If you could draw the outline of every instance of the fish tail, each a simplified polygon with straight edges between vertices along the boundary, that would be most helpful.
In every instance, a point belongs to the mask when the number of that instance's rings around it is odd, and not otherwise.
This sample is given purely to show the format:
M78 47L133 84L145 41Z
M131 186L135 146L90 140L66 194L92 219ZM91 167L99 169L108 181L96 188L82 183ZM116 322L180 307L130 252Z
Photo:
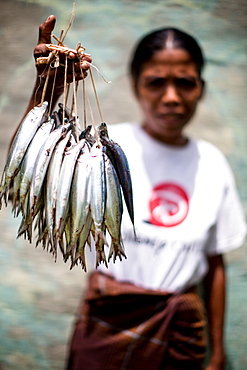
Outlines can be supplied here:
M118 242L113 239L112 240L111 245L108 257L108 263L113 255L113 260L114 264L118 256L120 260L121 262L123 256L126 260L127 258L123 248L123 244L120 242Z
M108 244L107 242L104 234L103 231L97 231L96 234L95 244L96 250L96 268L98 267L101 262L105 263L106 267L108 267L106 257L104 250L104 245L108 246Z
M63 239L60 239L58 243L60 250L62 254L63 258L65 258L65 252L64 243ZM54 241L54 243L57 243L57 241L55 237L53 237Z
M97 249L96 252L96 268L98 267L101 262L105 263L106 267L108 267L108 266L105 253L104 250L105 249L100 248L102 249Z

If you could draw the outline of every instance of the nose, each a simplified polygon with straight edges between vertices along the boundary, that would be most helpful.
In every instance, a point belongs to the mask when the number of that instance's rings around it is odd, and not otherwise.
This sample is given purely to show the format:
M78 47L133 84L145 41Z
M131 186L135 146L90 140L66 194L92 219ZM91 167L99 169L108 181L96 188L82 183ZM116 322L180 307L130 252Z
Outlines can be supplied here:
M168 84L165 88L163 93L162 96L162 103L168 106L175 106L179 104L180 102L180 97L177 90L175 85L171 84Z

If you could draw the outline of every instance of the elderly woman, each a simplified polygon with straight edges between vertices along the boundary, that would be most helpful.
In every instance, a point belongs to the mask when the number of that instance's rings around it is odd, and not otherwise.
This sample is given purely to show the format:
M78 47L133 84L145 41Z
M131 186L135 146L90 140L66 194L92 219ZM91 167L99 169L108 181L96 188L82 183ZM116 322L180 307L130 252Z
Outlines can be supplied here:
M101 265L91 274L71 343L67 369L108 370L202 369L205 360L206 338L206 325L209 329L210 359L206 369L215 370L224 369L225 353L223 342L225 299L225 274L222 254L243 244L246 231L245 221L231 170L222 153L212 145L202 140L196 141L186 136L184 129L194 114L204 91L202 73L204 62L202 51L194 38L178 29L165 28L146 35L137 45L130 64L130 72L134 93L143 113L142 124L127 123L115 125L110 130L110 137L121 145L128 158L133 184L136 234L136 240L130 220L124 211L122 233L127 259L105 267ZM55 22L55 16L50 16L40 27L39 42L35 49L35 57L48 54L47 48ZM45 77L43 66L38 65L38 76L28 110L39 102ZM52 103L53 107L60 95L64 70L59 67ZM87 56L81 66L76 64L76 80L85 77L91 58ZM204 286L205 307L200 298L197 289L202 282ZM48 86L45 99L50 101L52 87ZM68 67L68 79L72 82L72 69ZM72 52L70 59L75 58Z

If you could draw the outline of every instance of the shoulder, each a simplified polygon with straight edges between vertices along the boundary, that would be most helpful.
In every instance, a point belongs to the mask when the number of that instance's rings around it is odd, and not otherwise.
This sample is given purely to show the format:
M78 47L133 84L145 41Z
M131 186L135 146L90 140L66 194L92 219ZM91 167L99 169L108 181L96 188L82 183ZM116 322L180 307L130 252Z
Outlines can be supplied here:
M206 163L206 164L212 168L219 168L223 170L231 171L230 166L228 160L224 154L221 150L211 143L204 140L199 140L195 141L199 155L200 159Z
M207 141L203 140L195 140L194 142L197 147L200 154L204 156L208 156L208 159L215 158L219 160L225 160L225 157L221 150L211 143Z
M228 160L224 154L221 150L211 143L204 140L192 140L194 147L194 151L192 151L192 155L196 153L197 159L198 172L204 177L205 181L209 182L211 181L214 183L222 184L223 187L231 185L231 186L235 186L235 178L233 170L230 165Z

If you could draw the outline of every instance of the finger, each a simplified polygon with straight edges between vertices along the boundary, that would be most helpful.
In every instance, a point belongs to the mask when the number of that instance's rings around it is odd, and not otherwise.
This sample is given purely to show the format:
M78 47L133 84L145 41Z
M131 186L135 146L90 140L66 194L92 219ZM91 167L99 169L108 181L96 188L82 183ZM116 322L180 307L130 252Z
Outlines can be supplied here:
M90 68L90 64L86 61L72 62L72 64L69 60L68 63L68 69L67 67L68 72L73 72L73 69L76 73L80 72L79 73L83 70L84 72L84 70L88 70ZM74 68L73 66L74 63Z
M35 60L40 57L43 56L48 56L50 52L46 46L46 44L40 44L36 46L34 50L34 56Z
M82 72L84 73L75 73L73 77L73 74L68 74L67 77L67 83L72 83L75 81L73 80L78 81L79 81L83 79L87 76L87 72L85 71Z
M51 32L53 31L56 21L56 19L54 15L50 15L45 22L40 25L39 27L39 31L38 44L44 43L45 44L51 43Z

